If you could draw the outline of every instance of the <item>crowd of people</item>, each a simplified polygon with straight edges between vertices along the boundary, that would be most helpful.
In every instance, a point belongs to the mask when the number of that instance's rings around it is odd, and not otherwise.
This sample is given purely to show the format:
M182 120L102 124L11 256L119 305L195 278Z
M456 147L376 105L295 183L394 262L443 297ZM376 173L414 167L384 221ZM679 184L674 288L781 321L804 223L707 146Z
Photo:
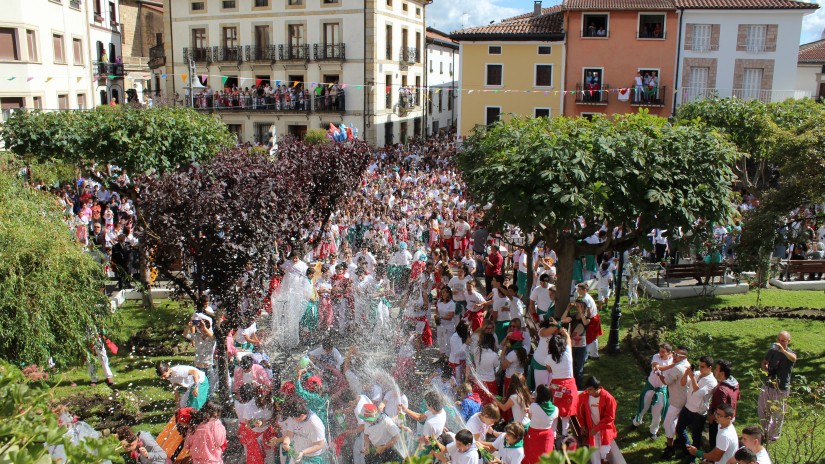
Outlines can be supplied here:
M530 269L524 247L505 247L485 225L483 205L473 205L450 158L456 148L449 135L378 149L358 188L329 222L310 232L311 250L282 250L277 271L267 278L266 298L226 340L215 340L214 321L219 303L202 297L183 332L195 352L191 364L157 364L157 377L173 386L176 408L167 428L157 437L125 427L117 432L127 451L140 463L182 462L188 456L195 464L220 463L230 439L243 445L247 463L378 463L400 461L406 456L429 455L441 463L535 464L544 453L581 446L596 448L592 463L618 462L616 399L597 377L584 375L585 363L599 358L600 315L618 280L617 257L610 253L576 259L573 288L556 289L555 251L542 245L535 249ZM664 460L678 453L716 463L771 463L763 444L779 438L795 354L788 346L790 335L783 331L761 365L769 376L759 400L760 426L742 427L742 445L733 422L740 390L729 361L690 357L687 349L663 344L653 359L632 425L639 427L650 413L650 432L654 439L662 426L667 439ZM61 204L72 214L78 239L110 257L123 285L128 285L129 249L138 243L131 233L135 218L132 204L85 179L72 189L56 191ZM230 388L234 411L222 410L217 397L216 346L225 343L231 363ZM625 266L632 303L638 283L638 266ZM90 333L99 362L106 354L101 336ZM574 300L566 308L556 308L558 292L570 292ZM663 235L653 230L654 260L660 251ZM601 230L588 240L597 243L615 231ZM638 262L642 253L629 250L625 262ZM511 243L521 235L516 229L503 232ZM237 429L227 425L226 417L237 417ZM707 426L711 440L706 446L702 434ZM107 380L114 375L105 363Z
M337 83L306 85L306 83L272 85L263 82L250 87L228 86L221 90L213 90L209 86L191 96L195 108L245 109L279 111L343 111L345 107L344 101L345 91L344 86ZM190 103L187 95L186 106Z

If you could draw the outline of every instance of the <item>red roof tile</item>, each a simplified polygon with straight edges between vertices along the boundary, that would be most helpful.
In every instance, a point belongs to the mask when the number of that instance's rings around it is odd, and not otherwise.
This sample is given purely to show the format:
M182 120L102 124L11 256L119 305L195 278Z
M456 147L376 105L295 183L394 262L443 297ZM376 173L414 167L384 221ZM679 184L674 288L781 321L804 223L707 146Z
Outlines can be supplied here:
M791 0L674 0L674 3L677 8L694 9L818 9L818 4Z
M564 9L569 10L604 10L608 11L623 10L671 10L676 9L672 0L564 0L563 5Z
M547 36L553 34L563 34L563 14L560 6L542 9L543 14L533 18L532 13L509 18L491 25L468 28L453 32L450 36L458 40L470 40L488 38L521 38Z
M825 63L825 39L801 45L799 50L798 61L800 63Z

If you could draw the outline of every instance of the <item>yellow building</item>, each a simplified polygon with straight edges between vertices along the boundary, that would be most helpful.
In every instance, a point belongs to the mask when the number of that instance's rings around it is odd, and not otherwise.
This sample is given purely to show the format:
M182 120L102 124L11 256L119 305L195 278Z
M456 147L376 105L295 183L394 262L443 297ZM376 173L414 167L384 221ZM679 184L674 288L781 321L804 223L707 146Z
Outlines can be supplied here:
M477 125L490 124L510 113L527 116L556 116L562 114L563 92L564 88L565 34L563 28L563 14L560 7L541 8L541 2L537 1L533 12L507 19L491 25L460 30L450 35L460 43L460 85L458 125L458 136L468 136Z

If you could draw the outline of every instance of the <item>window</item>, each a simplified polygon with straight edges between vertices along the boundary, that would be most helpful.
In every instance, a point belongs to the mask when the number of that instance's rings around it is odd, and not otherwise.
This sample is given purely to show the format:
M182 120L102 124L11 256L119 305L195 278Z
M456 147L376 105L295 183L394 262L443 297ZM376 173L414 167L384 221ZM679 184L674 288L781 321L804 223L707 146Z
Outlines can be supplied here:
M386 51L386 60L392 60L393 52L392 53L393 43L393 29L391 25L386 25L385 31Z
M489 126L500 120L501 109L500 107L486 107L485 124Z
M42 102L42 98L38 96L35 96L31 99L33 99L33 108L36 109L41 110L43 107Z
M705 95L708 91L707 87L708 85L709 67L691 67L688 77L688 87L686 90L686 94L683 98L685 102L688 102L705 98Z
M222 0L221 5L222 3L222 9L236 9L236 0Z
M584 112L580 113L580 117L581 117L589 121L592 120L597 113L587 112Z
M408 11L408 5L407 3L403 3L402 6L402 11Z
M192 48L199 49L206 48L207 44L206 43L206 28L197 28L192 30Z
M73 38L72 43L73 41L73 65L83 65L84 62L83 57L83 53L82 40L77 38Z
M448 92L448 110L451 111L452 111L453 107L454 93L452 89L451 88Z
M11 110L22 109L26 107L26 102L24 97L4 97L2 100L2 104L0 107L0 109L5 110Z
M63 36L59 34L53 34L54 63L65 64L65 55L63 45Z
M86 109L86 99L85 94L78 94L77 97L77 109L82 110Z
M222 46L225 48L236 48L238 44L237 27L224 27L222 33Z
M503 81L503 65L499 64L486 64L486 78L485 85L490 86L501 86Z
M551 112L549 108L535 108L535 117L538 118L544 117L549 118L551 113Z
M340 25L337 23L323 23L323 36L324 44L329 47L333 47L336 45L340 44Z
M339 0L323 0L322 4L338 4L339 2Z
M255 8L268 7L269 5L269 0L255 0L254 2L254 6Z
M695 24L693 27L693 34L691 48L694 51L704 52L711 50L711 43L712 25L708 24Z
M66 110L69 109L68 99L68 95L58 95L58 109L62 110Z
M18 61L20 59L17 36L17 30L12 28L0 28L0 60Z
M191 10L194 11L204 11L205 9L205 2L201 1L197 1L199 2L192 2L191 5Z
M663 39L665 36L665 14L661 13L651 13L647 14L640 14L639 17L638 33L637 37L645 39Z
M421 44L422 43L421 38L421 34L420 32L416 32L416 37L415 35L416 40L414 45L416 57L416 63L420 63L421 61L422 53L419 53L419 44Z
M255 26L255 47L261 50L270 45L270 26Z
M304 44L304 33L303 35L304 27L302 24L292 24L288 26L288 33L289 43L290 47L296 47L300 46Z
M761 53L765 51L767 32L767 25L748 25L747 32L746 51L750 53Z
M500 55L502 52L501 46L489 46L488 49L488 54L495 55Z
M386 0L386 6L390 8L392 8L393 4L392 5L392 0Z
M539 64L535 66L535 74L534 87L552 87L553 83L553 65Z
M415 15L417 16L421 16L421 10L418 6L415 10Z
M586 13L582 15L582 37L609 37L609 15L605 13L600 13L596 14L592 13Z
M28 57L29 61L39 61L39 57L37 51L37 41L36 32L33 30L26 30L27 39L28 53Z
M440 112L442 111L443 97L443 90L438 92L438 96L437 111Z
M116 24L118 23L118 19L116 11L116 7L115 3L110 1L109 4L109 19L111 24Z
M385 103L385 109L392 109L392 75L387 74L385 80L385 90L386 94Z
M242 141L242 127L244 127L240 124L227 124L226 126L229 133L234 135L236 140L238 141Z
M552 54L552 47L550 46L539 46L538 49L538 54L541 55L548 55Z
M102 0L94 0L93 5L93 9L95 16L101 16L102 14Z
M763 74L763 68L745 68L744 71L742 89L742 94L741 98L746 99L761 99L762 82Z

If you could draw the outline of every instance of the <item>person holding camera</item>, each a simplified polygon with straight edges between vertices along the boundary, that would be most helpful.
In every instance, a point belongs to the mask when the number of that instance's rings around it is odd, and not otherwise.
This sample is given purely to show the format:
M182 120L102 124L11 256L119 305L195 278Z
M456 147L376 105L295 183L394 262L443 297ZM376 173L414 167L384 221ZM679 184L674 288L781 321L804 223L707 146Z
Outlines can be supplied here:
M212 318L200 310L194 314L189 322L184 337L190 340L195 351L193 365L205 373L210 385L217 385L217 380L214 365L214 352L216 345L215 338L213 332L213 322ZM209 399L214 392L210 388Z
M797 359L796 353L788 348L791 338L789 332L783 331L778 334L777 339L765 356L761 363L761 369L767 373L768 378L762 388L758 402L758 412L761 424L768 440L772 442L778 440L780 435L785 411L786 402L790 392L790 383L793 367Z

